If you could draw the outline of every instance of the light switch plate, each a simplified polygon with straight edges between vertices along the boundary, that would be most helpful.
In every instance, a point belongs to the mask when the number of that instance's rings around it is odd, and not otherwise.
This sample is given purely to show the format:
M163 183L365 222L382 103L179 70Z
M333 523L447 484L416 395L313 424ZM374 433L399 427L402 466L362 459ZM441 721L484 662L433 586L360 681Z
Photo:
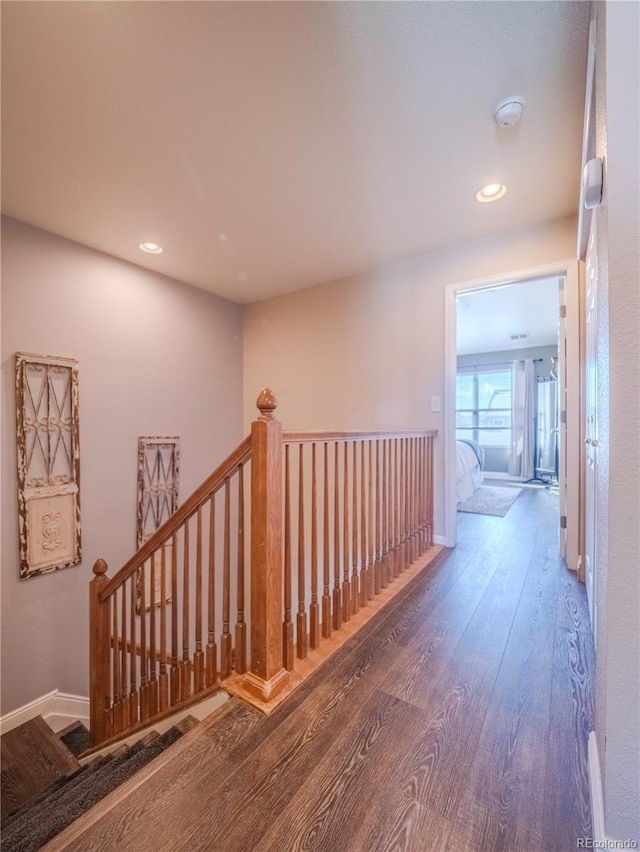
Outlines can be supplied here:
M437 413L441 412L441 396L431 396L431 413Z

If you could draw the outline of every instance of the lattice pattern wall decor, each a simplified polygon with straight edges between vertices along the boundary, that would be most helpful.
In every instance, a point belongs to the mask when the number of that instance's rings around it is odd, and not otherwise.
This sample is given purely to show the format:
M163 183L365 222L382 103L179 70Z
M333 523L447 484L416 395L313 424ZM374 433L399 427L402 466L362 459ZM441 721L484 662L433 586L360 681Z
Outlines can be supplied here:
M77 564L81 558L78 390L78 362L72 359L16 353L17 434L20 577L24 578Z
M137 547L141 547L173 513L178 506L179 464L179 437L139 437L138 443ZM148 585L150 574L154 577L154 599L158 607L162 599L161 582L161 552L154 555L153 571L146 574ZM171 565L171 543L165 544L165 564ZM151 596L149 587L145 591L145 600L150 602ZM164 591L165 601L170 599L169 591L167 587ZM140 609L140 595L137 608Z

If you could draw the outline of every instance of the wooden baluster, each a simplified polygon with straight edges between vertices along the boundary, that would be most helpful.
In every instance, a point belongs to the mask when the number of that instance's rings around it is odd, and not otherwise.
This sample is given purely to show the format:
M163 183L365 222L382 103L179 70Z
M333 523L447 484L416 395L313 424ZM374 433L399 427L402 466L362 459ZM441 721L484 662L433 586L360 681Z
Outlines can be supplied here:
M292 608L292 570L290 484L289 447L288 443L285 447L285 472L284 533L284 610L283 633L283 666L288 672L294 669L293 637Z
M317 487L316 464L316 443L312 442L312 474L311 497L311 593L309 642L312 649L318 648L320 640L320 616L318 600L318 547L317 524Z
M156 637L156 564L158 550L151 555L150 566L149 599L149 680L148 684L149 702L149 713L151 717L156 714L158 710L157 656Z
M189 518L184 522L183 553L182 626L182 645L181 678L181 700L187 699L192 694L191 683L190 636L190 550Z
M382 441L382 512L381 533L382 537L381 558L381 587L386 588L388 584L388 542L387 538L388 528L388 520L387 513L388 509L387 494L388 483L387 458L387 442L385 438Z
M391 504L389 522L391 529L389 534L391 541L391 573L393 577L398 577L398 438L393 438L390 443L389 453L390 457L389 461L390 467L391 489L390 498Z
M226 476L224 484L224 539L223 562L223 610L222 614L223 622L223 630L221 638L221 676L222 680L230 675L232 670L232 639L230 631L230 610L231 606L230 599L231 594L230 571L230 479Z
M399 568L400 572L404 571L407 565L406 552L405 508L405 489L404 485L405 465L405 448L406 438L400 438L400 448L399 459L400 463L398 480L399 498Z
M111 720L113 715L111 709L111 681L112 677L110 656L112 639L111 630L111 607L110 598L104 601L99 598L108 581L106 575L107 565L104 560L98 559L93 567L94 576L89 585L89 671L91 744L94 745L110 737Z
M140 710L138 689L137 682L137 668L138 664L137 655L137 642L136 619L137 597L137 585L138 573L134 572L130 579L130 632L129 655L130 684L129 713L131 724L135 724L140 719Z
M352 444L352 567L351 590L351 611L354 615L358 612L360 597L358 567L358 507L357 468L357 446L355 440Z
M304 507L303 464L303 446L302 442L299 446L299 470L298 493L298 608L296 624L297 646L297 657L305 660L308 652L308 643L306 605L305 570Z
M168 684L167 661L167 615L166 611L167 597L167 575L166 552L167 544L163 543L161 551L161 575L160 588L161 592L160 609L160 639L159 672L158 690L159 694L158 707L161 712L167 709L168 705Z
M415 439L410 437L409 442L409 524L410 546L410 559L413 563L415 556L415 534L414 505L414 490L415 468Z
M121 592L121 625L122 631L120 652L121 658L121 678L122 730L130 726L129 712L129 695L127 634L128 615L127 606L127 587L125 582L122 587Z
M412 450L413 438L407 438L407 478L406 482L407 494L407 532L408 552L407 563L410 564L413 562L413 535L412 512L412 475L413 471L412 466Z
M118 626L118 614L117 597L118 593L116 589L112 596L111 613L112 611L112 625L111 632L110 649L112 669L112 686L113 694L112 717L112 725L113 733L120 732L122 725L122 718L120 664L120 638Z
M413 540L414 542L413 547L414 559L417 559L420 552L420 449L420 438L413 438Z
M408 567L412 563L411 537L410 511L411 507L410 496L410 489L411 467L410 463L411 455L411 440L409 437L407 440L405 463L406 461L405 486L406 493L405 508L405 522L407 549L406 563Z
M322 634L325 639L331 635L332 629L331 604L330 587L330 546L329 523L329 488L328 465L328 443L324 442L324 451L323 520L323 587L322 610Z
M140 600L140 611L139 615L140 633L140 656L139 660L140 672L140 720L144 722L149 716L148 664L147 631L146 563L144 561L139 568Z
M381 501L380 464L380 442L377 438L375 453L375 555L374 578L374 595L378 595L381 590Z
M338 459L339 451L338 443L336 441L334 444L334 577L333 600L333 627L337 630L341 628L342 624L341 592L340 583L341 576L340 563L340 524L339 501L339 463Z
M247 626L245 620L245 534L244 527L245 521L244 508L244 467L242 463L238 467L238 499L239 503L238 512L237 571L237 621L235 631L235 646L234 661L235 669L239 674L247 671Z
M420 437L420 482L419 486L420 502L420 518L421 540L421 553L423 553L427 548L426 499L426 449L426 437Z
M361 543L360 587L360 604L363 608L367 602L368 562L367 551L366 496L365 455L365 441L361 440L360 468L360 484L361 488L360 499L361 521L360 525Z
M217 682L217 648L215 640L215 540L215 493L210 497L209 532L208 587L207 599L208 603L208 632L206 654L206 686L210 687Z
M370 439L368 443L368 528L369 535L368 554L367 583L367 600L372 600L374 595L375 548L374 545L374 492L373 469L373 440Z
M171 561L171 660L170 685L170 705L177 704L180 700L180 676L178 650L178 582L177 559L178 540L176 532L172 536Z
M428 528L429 532L428 539L429 546L433 546L433 501L434 497L433 490L433 466L434 462L433 455L433 436L428 436L428 477L427 481L428 501L428 510L427 514L428 518Z
M421 497L421 476L422 472L421 463L421 438L416 436L415 443L416 469L415 480L415 514L416 536L416 557L420 555L423 549L422 544L422 537L421 508L422 504Z
M389 542L388 547L389 552L388 561L388 576L390 581L395 578L395 556L394 523L394 485L395 481L394 458L394 440L389 438L388 453L389 474L388 491L388 538Z
M196 577L195 600L195 649L193 663L193 689L195 694L199 693L205 687L204 666L204 654L202 646L202 617L203 595L202 560L202 509L200 505L197 510L196 529Z
M350 560L349 549L350 545L349 524L349 497L348 470L348 442L344 441L343 499L343 573L342 596L342 616L343 622L349 621L351 616L351 590L349 577L350 565Z

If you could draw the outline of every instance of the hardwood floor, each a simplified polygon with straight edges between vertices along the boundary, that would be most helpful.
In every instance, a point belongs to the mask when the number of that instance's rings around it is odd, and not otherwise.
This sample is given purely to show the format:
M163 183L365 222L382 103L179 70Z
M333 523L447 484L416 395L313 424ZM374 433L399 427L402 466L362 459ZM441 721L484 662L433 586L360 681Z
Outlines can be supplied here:
M592 727L593 650L584 589L561 564L557 552L557 508L547 490L524 489L505 518L464 514L459 516L460 545L442 556L397 599L269 718L232 702L221 720L205 723L173 760L89 827L48 848L82 850L214 850L218 852L318 850L338 852L519 850L549 852L571 850L591 832L587 775L587 736Z

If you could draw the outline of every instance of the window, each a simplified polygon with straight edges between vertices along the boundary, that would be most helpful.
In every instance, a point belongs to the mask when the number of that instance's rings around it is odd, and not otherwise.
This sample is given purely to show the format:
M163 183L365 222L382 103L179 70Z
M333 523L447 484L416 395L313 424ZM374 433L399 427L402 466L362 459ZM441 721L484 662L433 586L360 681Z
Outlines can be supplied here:
M511 369L503 368L484 371L477 370L458 372L456 379L456 437L473 439L484 447L509 447L511 439Z

